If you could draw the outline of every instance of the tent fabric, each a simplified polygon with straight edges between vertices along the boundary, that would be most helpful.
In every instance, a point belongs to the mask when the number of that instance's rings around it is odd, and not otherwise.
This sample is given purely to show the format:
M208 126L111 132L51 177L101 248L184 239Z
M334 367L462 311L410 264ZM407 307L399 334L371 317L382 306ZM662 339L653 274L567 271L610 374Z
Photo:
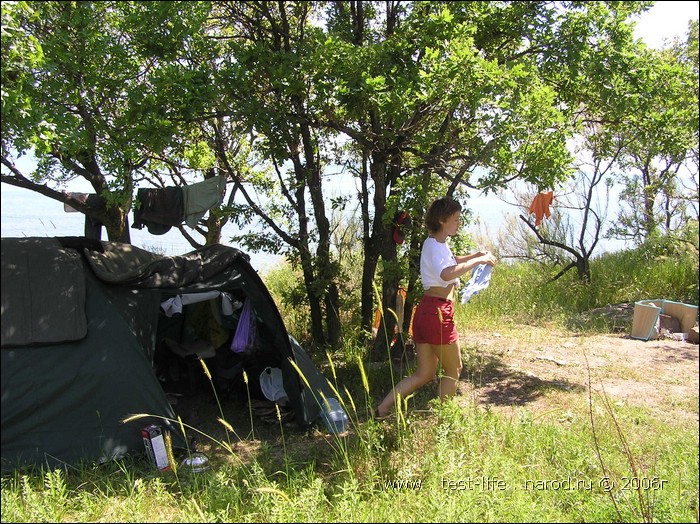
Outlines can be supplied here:
M131 280L139 277L149 265L157 262L162 257L132 245L114 242L105 244L102 253L88 248L84 250L86 258L96 276L102 281L115 283L127 283Z
M297 341L289 334L271 295L243 251L217 244L179 256L165 257L125 244L92 240L81 237L46 238L2 239L2 472L25 466L73 464L83 460L100 462L144 450L140 429L154 423L171 432L174 446L184 445L184 438L174 421L174 411L155 372L153 359L165 336L178 335L176 315L168 318L159 306L165 300L187 293L216 291L249 300L257 319L261 341L274 363L266 364L282 369L282 383L298 423L304 428L319 418L322 398L333 395L329 384ZM40 338L34 337L29 317L37 311L23 306L26 294L30 303L42 300L49 321L58 316L65 319L65 313L55 308L56 303L84 319L86 328L68 337L51 322ZM32 281L39 268L55 278ZM134 414L148 415L125 425L124 419ZM57 277L69 272L74 287ZM84 303L77 300L84 292ZM298 368L305 377L300 380Z
M66 463L74 464L86 459L102 462L144 449L139 430L150 422L171 430L174 442L178 442L179 430L157 417L174 418L172 409L151 368L150 359L134 331L132 317L137 315L142 326L154 325L157 320L157 296L151 293L139 298L141 309L123 317L121 310L127 303L110 301L110 291L101 287L90 273L86 271L88 321L87 334L84 339L52 344L2 349L2 472L17 466L43 463L51 467ZM139 413L155 415L124 424L122 420L130 415ZM3 261L6 252L3 238ZM156 313L145 316L149 310ZM149 303L156 308L144 307Z
M52 239L44 240L26 238L6 239L13 248L3 252L1 267L2 332L1 347L79 340L86 336L87 326L85 311L85 280L82 261L75 251L63 249L58 241Z

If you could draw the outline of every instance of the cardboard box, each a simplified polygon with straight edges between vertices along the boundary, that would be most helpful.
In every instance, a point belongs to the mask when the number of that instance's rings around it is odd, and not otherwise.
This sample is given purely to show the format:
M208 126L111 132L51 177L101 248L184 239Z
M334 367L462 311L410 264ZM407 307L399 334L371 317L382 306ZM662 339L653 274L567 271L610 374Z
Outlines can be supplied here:
M674 319L677 319L680 325L680 332L685 333L689 333L695 324L698 313L698 306L665 300L645 300L636 302L635 303L633 322L631 333L631 338L646 340L655 339L659 337L661 327L661 315L665 315Z
M152 424L145 427L141 430L142 435L147 454L152 463L162 471L170 470L169 460L167 455L164 437L160 426Z
M691 343L698 344L700 343L700 338L699 329L696 325L696 327L694 327L688 332L688 336L687 341Z

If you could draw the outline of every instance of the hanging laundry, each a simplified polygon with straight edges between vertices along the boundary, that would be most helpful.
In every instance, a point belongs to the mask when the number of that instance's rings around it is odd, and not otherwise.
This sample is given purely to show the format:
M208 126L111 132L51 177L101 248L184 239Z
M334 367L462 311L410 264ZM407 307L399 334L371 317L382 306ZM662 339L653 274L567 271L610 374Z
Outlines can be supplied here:
M191 293L181 294L166 300L161 303L161 307L164 313L167 317L172 317L173 314L182 313L182 306L210 300L222 296L222 314L227 315L232 314L233 308L231 300L228 294L218 291L210 291L201 293Z
M68 195L82 203L86 203L89 195L88 193L74 192L67 192ZM64 202L64 212L79 212L78 210L72 207L68 204Z
M535 226L539 226L543 218L550 218L550 212L549 207L553 200L553 191L548 192L542 192L535 196L529 208L529 214L535 214Z
M174 226L180 225L184 219L184 201L182 187L175 186L162 188L138 188L137 196L140 206L134 210L134 220L132 228L142 229L145 224L150 234L161 235L166 233Z
M397 213L394 219L395 228L393 234L393 239L396 244L403 244L405 240L405 236L406 232L411 230L413 225L412 220L408 212L397 212Z
M219 176L215 176L200 182L182 187L184 204L185 224L194 230L199 220L205 215L207 211L215 206L219 206L223 200L226 181L225 177Z
M239 319L230 348L234 353L245 354L250 354L255 347L257 339L256 318L249 298L246 298Z
M480 264L474 268L470 280L466 283L464 288L461 293L461 303L466 304L472 296L476 294L480 291L488 287L490 283L491 271L492 266L485 264Z
M85 213L85 219L84 236L87 238L99 240L101 239L101 234L103 223ZM98 208L105 205L104 199L93 193L67 192L68 195L77 200L91 207ZM72 213L75 212L81 212L64 202L64 212Z
M267 366L260 375L260 383L261 389L266 398L272 402L276 402L287 398L287 395L283 385L283 379L282 370L279 368L274 368Z

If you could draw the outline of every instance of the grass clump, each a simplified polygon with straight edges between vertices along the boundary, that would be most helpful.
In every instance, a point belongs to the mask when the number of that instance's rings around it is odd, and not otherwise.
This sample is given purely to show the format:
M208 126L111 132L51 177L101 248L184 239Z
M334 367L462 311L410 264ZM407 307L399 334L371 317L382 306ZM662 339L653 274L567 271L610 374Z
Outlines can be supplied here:
M501 264L493 271L490 287L480 292L478 300L470 301L468 309L458 309L458 322L467 329L487 326L493 329L509 325L538 325L609 333L631 329L631 315L620 317L586 315L586 313L608 306L626 304L631 309L637 300L662 299L696 305L699 299L698 286L698 256L690 251L673 256L657 255L643 247L627 251L608 254L591 261L592 282L586 285L579 281L575 271L570 271L560 278L552 281L550 272L539 270L533 263Z

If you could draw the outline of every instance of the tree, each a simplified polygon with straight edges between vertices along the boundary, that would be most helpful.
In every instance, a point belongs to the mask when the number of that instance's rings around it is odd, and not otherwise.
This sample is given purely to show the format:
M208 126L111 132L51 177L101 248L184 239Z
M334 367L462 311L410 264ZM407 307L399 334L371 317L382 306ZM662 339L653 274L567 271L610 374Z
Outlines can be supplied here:
M499 189L515 179L527 182L541 190L564 182L573 170L567 142L583 120L580 112L602 104L601 116L617 116L607 105L627 94L631 81L607 87L609 77L622 78L639 62L626 17L645 8L648 3L591 2L251 2L105 2L13 4L3 17L3 87L3 180L73 203L65 194L43 183L61 184L75 176L86 176L116 216L111 220L98 210L75 206L107 223L110 239L128 239L126 220L136 183L183 182L191 172L225 175L233 188L226 207L210 216L208 242L217 242L223 220L233 220L243 227L258 219L265 231L244 240L257 249L282 250L300 265L310 308L312 339L338 347L341 340L338 254L333 248L333 227L328 215L348 200L330 200L323 179L329 164L345 164L358 180L363 239L362 326L369 333L374 309L374 282L380 276L383 311L393 306L400 278L407 275L409 290L419 289L415 258L426 232L417 226L401 248L391 239L396 211L409 211L418 226L431 199L446 194L459 198L465 188ZM41 161L34 180L16 171L11 155L33 149ZM377 359L387 355L379 340L372 351ZM393 331L393 316L384 314L387 331Z
M131 208L136 179L156 156L162 153L195 115L201 115L211 95L207 70L174 67L172 63L197 46L199 26L208 14L204 3L174 2L146 4L137 2L7 2L2 8L2 182L31 190L68 204L104 225L110 240L129 242L128 213ZM80 202L61 189L76 176L86 179L99 197L95 206ZM14 160L28 152L37 158L37 168L32 174L21 172Z
M673 46L660 52L650 51L644 55L646 74L640 83L635 111L620 128L619 141L626 143L619 163L623 171L619 178L623 185L622 198L627 207L620 212L616 224L608 233L613 237L630 239L639 245L650 239L671 235L690 220L697 219L697 209L692 202L697 202L697 190L683 190L683 185L698 178L697 164L698 128L700 116L698 112L698 23L695 21L690 26L686 41L676 41Z
M586 124L580 136L581 145L576 150L577 164L576 176L569 182L567 192L556 197L556 207L557 211L548 223L540 228L533 224L531 216L520 215L521 220L537 238L540 247L539 258L545 259L560 269L550 280L556 280L572 269L576 269L579 282L590 285L592 277L590 267L590 261L597 245L602 238L609 200L609 190L620 149L611 151L610 136L604 132L603 127L595 124ZM529 249L526 255L528 259L539 250ZM532 194L525 200L527 209Z
M393 306L402 274L397 245L393 241L394 218L399 211L409 211L418 225L421 221L423 211L431 199L446 192L453 193L466 172L481 158L485 145L480 137L479 104L486 101L494 84L487 81L479 89L470 91L463 86L473 85L473 76L486 75L483 69L491 69L488 60L482 60L471 42L469 31L476 29L467 22L484 8L475 4L427 3L404 4L388 3L383 13L377 4L366 2L332 3L328 18L329 36L325 48L327 65L317 80L329 89L328 102L318 116L319 124L344 135L351 141L346 161L360 180L365 254L362 283L362 315L364 332L369 332L373 319L374 278L381 259L383 323L379 330L393 332L394 318L387 311ZM377 337L373 352L374 359L386 358L385 338ZM409 257L418 250L423 238L418 234L409 236ZM409 289L415 286L416 275L414 262L412 272L407 277Z
M382 261L382 305L387 332L393 332L393 316L387 313L394 303L398 281L396 245L391 241L392 219L397 210L408 209L419 224L423 211L432 198L441 194L459 195L460 187L496 189L513 180L524 180L544 189L565 180L572 169L566 141L576 127L575 115L586 91L578 84L581 67L591 68L593 62L630 47L631 29L623 23L627 15L644 6L626 5L613 9L604 4L566 3L563 11L560 5L541 3L491 3L457 2L386 3L384 13L372 2L336 2L328 19L330 57L319 81L331 88L327 106L320 114L319 123L346 135L353 143L351 159L361 180L365 228L362 303L363 326L367 331L372 322L371 291L378 261ZM419 249L424 232L417 228L410 241L409 257ZM376 359L386 355L382 337L376 339L373 354ZM416 263L412 260L409 287L416 280ZM602 74L587 76L585 81L602 82Z
M340 343L339 299L336 280L339 268L331 252L331 232L324 198L322 177L324 166L322 142L326 139L321 130L312 126L315 89L309 78L313 50L318 43L320 31L310 23L317 9L315 3L220 2L215 6L218 19L217 34L224 42L218 80L222 95L216 112L244 123L256 138L253 144L263 163L274 170L274 185L269 176L260 171L256 187L269 196L265 205L252 205L253 199L246 196L246 204L251 206L263 222L280 236L301 266L310 306L313 340L320 345L327 343L336 348ZM286 231L277 219L281 214L296 231ZM236 212L241 209L233 206L230 211ZM237 184L244 180L237 175ZM235 213L232 220L240 220ZM307 197L312 207L307 208Z
M591 158L587 171L580 171L575 191L579 196L579 204L571 206L581 212L579 238L569 235L568 242L558 230L538 230L526 217L520 216L542 245L556 247L574 257L555 278L576 266L581 282L590 282L589 261L603 230L605 216L593 208L596 187L607 177L606 188L616 179L623 181L622 199L630 205L631 211L620 215L616 226L609 230L608 235L633 239L640 244L647 238L657 236L662 226L664 235L687 218L685 205L677 191L678 171L686 162L697 143L698 116L697 109L697 74L671 54L658 54L634 43L592 58L581 65L581 81L587 88L579 97L581 104L577 111L580 141L583 145L576 155Z

